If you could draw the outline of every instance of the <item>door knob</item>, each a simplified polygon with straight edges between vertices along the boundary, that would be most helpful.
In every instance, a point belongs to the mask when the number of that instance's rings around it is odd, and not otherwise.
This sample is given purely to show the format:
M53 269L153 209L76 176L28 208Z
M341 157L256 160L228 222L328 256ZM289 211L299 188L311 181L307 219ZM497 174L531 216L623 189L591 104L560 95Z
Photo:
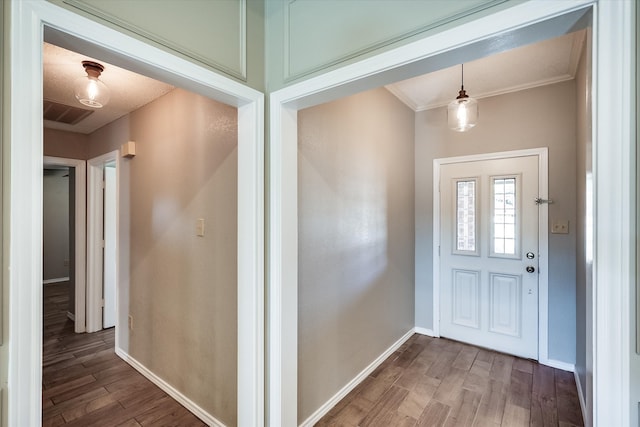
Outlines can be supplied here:
M526 270L528 273L532 273L535 272L535 268L532 266L528 266L527 265Z

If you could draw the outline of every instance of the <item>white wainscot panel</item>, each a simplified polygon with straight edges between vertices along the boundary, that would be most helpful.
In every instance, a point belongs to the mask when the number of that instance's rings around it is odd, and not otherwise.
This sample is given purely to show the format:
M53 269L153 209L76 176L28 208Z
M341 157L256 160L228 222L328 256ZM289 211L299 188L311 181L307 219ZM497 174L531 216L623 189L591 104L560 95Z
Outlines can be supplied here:
M480 328L480 271L474 271L453 269L452 274L452 323L462 326L471 327L478 329Z
M499 273L489 273L489 280L490 302L489 309L489 331L496 333L517 337L521 337L522 295L522 275L510 275Z

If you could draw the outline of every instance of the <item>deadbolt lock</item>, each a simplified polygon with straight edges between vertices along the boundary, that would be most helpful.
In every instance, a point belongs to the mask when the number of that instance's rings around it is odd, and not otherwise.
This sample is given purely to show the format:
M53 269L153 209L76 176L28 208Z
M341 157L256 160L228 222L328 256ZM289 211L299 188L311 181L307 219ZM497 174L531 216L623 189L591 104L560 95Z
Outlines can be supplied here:
M526 270L529 273L533 273L535 272L535 268L532 266L528 266L527 265Z
M529 259L533 259L535 258L535 254L531 252L529 252L526 254L526 258Z

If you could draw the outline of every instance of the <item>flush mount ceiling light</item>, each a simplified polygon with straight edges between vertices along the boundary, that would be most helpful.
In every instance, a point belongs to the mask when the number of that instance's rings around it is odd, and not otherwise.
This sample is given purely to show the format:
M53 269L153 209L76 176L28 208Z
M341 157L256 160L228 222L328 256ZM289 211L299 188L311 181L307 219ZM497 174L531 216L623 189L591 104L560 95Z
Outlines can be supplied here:
M478 105L476 100L468 96L464 88L464 66L462 63L462 80L461 89L456 99L449 103L447 111L448 115L448 125L450 129L460 132L464 132L472 128L477 124L478 114Z
M87 75L76 80L74 84L74 92L77 100L84 105L94 108L101 108L108 103L110 94L108 88L99 78L104 69L102 65L96 62L90 61L81 61Z

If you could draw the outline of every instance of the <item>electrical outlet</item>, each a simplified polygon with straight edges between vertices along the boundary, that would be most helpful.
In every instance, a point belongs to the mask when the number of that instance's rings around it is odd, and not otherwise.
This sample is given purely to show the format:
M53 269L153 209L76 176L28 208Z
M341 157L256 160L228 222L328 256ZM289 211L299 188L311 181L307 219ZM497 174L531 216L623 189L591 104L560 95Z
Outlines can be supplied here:
M128 317L128 326L129 330L133 330L133 318L130 314Z
M552 226L551 233L556 234L568 234L569 232L569 221L567 220L555 220L552 222Z

